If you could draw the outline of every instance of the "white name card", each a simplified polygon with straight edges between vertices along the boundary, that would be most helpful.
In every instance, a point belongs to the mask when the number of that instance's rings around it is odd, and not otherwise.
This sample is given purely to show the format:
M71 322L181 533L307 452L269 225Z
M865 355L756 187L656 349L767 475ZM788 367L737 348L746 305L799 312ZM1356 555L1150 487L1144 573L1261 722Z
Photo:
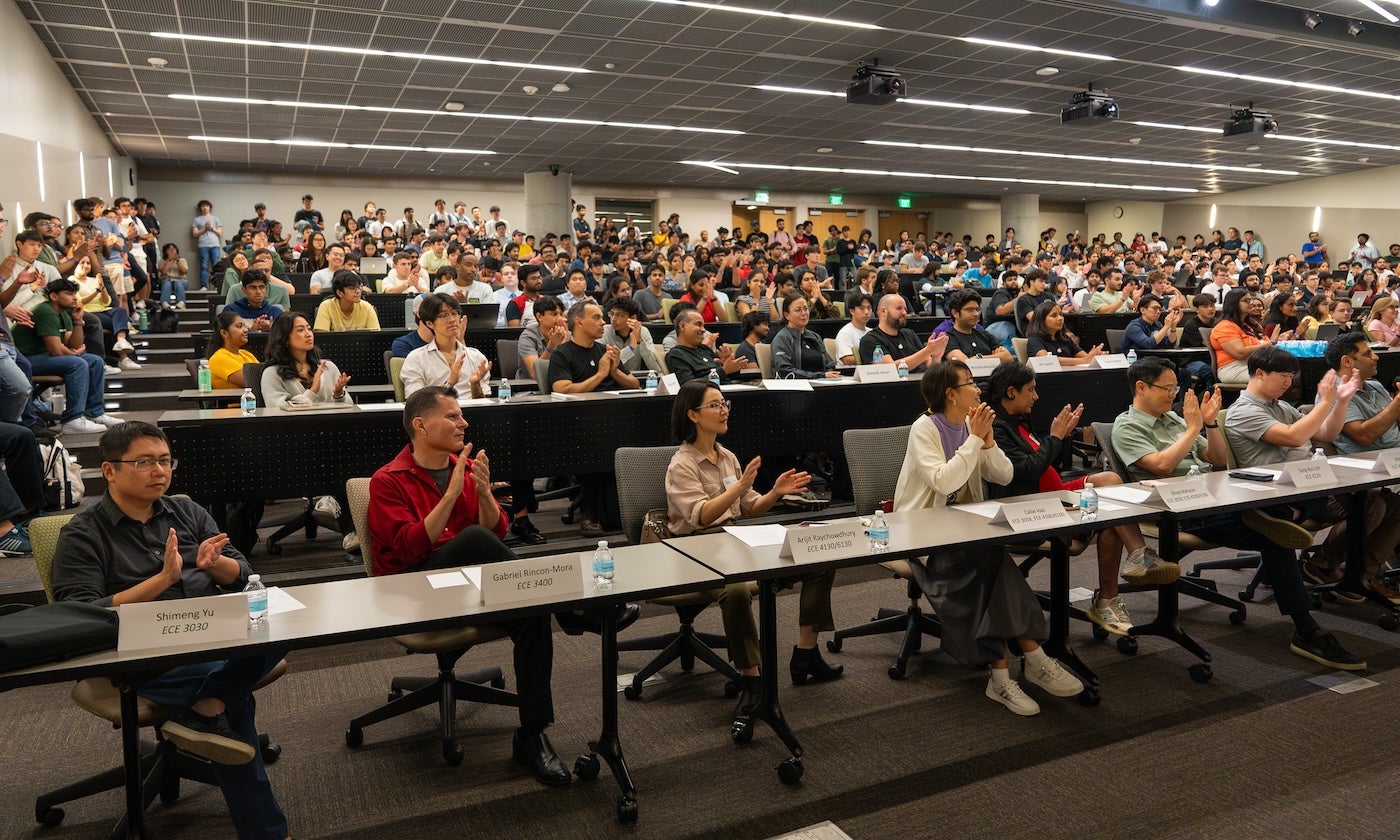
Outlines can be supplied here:
M811 392L813 389L811 381L804 379L764 379L763 384L765 389L771 391L796 391Z
M1300 489L1334 485L1337 479L1329 463L1324 460L1315 461L1310 460L1288 462L1278 478L1279 483L1291 484Z
M247 598L241 592L227 595L126 604L118 606L120 620L118 650L123 652L181 645L203 644L245 639L249 630L249 612Z
M1158 484L1153 491L1172 512L1183 512L1198 509L1216 504L1216 500L1201 480L1190 480L1186 481Z
M854 375L857 382L866 383L900 381L896 365L878 364L864 364L856 366Z
M654 391L654 395L675 395L679 389L679 384L677 375L668 373L660 377L657 386Z
M788 529L779 554L781 558L793 560L798 563L818 561L835 558L856 556L865 551L868 538L863 528L851 524L813 527L799 527Z
M1043 373L1053 373L1061 371L1061 365L1058 357L1048 355L1044 356L1035 356L1028 359L1029 367L1038 374Z
M975 378L980 378L988 376L1002 363L996 357L983 357L981 358L970 358L965 361L970 371Z
M990 521L994 524L1007 524L1017 533L1036 530L1049 527L1075 524L1075 520L1070 517L1058 499L1040 499L1038 500L1003 504Z
M586 555L530 558L482 565L481 570L482 603L493 606L522 600L542 598L560 598L582 594L584 556L591 566L591 552Z
M1335 457L1329 460L1332 465L1364 470L1370 472L1385 473L1393 477L1400 476L1400 448L1378 452L1373 459L1369 453L1361 453L1351 456Z
M1090 367L1101 369L1125 369L1129 367L1129 363L1126 355L1119 353L1106 353L1095 357L1090 363Z

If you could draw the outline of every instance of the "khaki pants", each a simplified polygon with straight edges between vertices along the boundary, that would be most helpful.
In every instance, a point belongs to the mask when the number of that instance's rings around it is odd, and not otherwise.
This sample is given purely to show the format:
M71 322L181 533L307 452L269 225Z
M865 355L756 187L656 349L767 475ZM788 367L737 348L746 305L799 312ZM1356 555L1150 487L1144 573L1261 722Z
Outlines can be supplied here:
M1365 573L1376 574L1393 557L1400 542L1400 496L1386 489L1366 491L1365 548ZM1330 498L1322 515L1324 521L1334 523L1318 553L1319 565L1329 573L1342 568L1347 558L1347 511L1352 493Z
M759 636L752 608L748 583L735 583L720 589L709 590L710 594L720 606L731 659L736 668L742 669L760 665ZM834 580L834 570L826 570L815 574L794 579L802 582L798 626L813 626L818 632L835 630L831 607L831 591Z

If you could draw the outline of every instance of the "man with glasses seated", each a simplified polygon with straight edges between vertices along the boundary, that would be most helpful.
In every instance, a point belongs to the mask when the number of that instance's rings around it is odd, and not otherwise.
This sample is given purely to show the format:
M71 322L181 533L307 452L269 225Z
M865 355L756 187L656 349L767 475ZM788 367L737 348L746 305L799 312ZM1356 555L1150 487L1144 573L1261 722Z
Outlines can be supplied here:
M458 304L449 295L433 295L440 303L431 322L434 338L432 342L409 353L402 368L401 375L405 397L429 385L441 385L454 388L463 385L469 386L471 398L481 398L485 396L483 381L490 376L490 363L481 352L464 344L461 340L463 322Z
M1184 309L1172 308L1163 314L1168 304L1154 295L1146 294L1140 298L1137 309L1139 317L1128 324L1124 332L1121 347L1122 353L1155 349L1173 349L1176 343L1175 330L1182 321ZM1199 391L1214 385L1214 378L1208 362L1193 358L1178 366L1189 376L1183 384L1184 388L1194 387Z
M1192 466L1202 471L1226 467L1227 442L1217 420L1222 403L1218 387L1198 402L1194 392L1186 392L1179 415L1171 407L1179 389L1175 367L1158 358L1146 357L1131 365L1127 374L1133 397L1132 406L1115 420L1111 446L1134 480L1187 476ZM1304 585L1295 550L1312 546L1313 534L1292 521L1265 510L1251 509L1239 514L1202 514L1202 518L1185 524L1184 530L1209 543L1259 552L1263 569L1274 591L1279 611L1294 621L1295 631L1289 648L1294 654L1340 670L1363 670L1366 662L1346 650L1334 636L1321 630L1311 613L1311 598Z
M944 349L944 357L951 360L965 361L969 359L989 357L1004 363L1013 360L1013 356L990 331L983 329L980 324L982 297L977 291L965 289L952 293L948 299L948 306L953 315L948 328L943 334L947 336L947 343Z
M380 325L375 307L362 299L363 289L363 280L357 273L341 269L332 279L333 297L322 302L317 310L314 326L315 331L325 331L380 330Z
M235 313L243 320L250 330L264 332L270 329L272 322L283 313L282 307L274 305L268 300L268 283L266 274L262 269L251 268L244 272L241 281L243 296L226 305L224 309Z
M53 563L52 582L55 601L81 601L106 606L207 596L241 592L252 569L203 507L188 499L165 495L177 465L163 431L145 422L125 422L105 431L97 446L107 490L98 503L79 512L60 532ZM147 681L136 691L141 697L173 711L161 733L183 751L208 760L225 799L237 836L245 840L289 837L286 818L272 790L259 749L252 688L283 659L281 650L256 655L181 666Z

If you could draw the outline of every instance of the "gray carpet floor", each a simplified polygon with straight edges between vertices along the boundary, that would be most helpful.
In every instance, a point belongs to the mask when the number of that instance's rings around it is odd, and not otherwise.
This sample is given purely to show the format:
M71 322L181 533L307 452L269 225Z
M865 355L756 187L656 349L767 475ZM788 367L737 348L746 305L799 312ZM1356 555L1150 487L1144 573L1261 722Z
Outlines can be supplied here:
M284 746L283 758L269 771L297 838L567 837L766 838L829 819L854 838L935 837L1394 837L1400 757L1390 733L1397 706L1398 637L1376 628L1371 608L1327 607L1318 620L1369 661L1376 687L1343 696L1307 682L1328 670L1288 653L1289 626L1269 601L1251 606L1248 623L1233 627L1220 607L1184 602L1185 627L1215 656L1213 681L1197 685L1186 675L1193 658L1162 640L1144 639L1137 656L1125 656L1077 623L1071 633L1078 650L1103 679L1103 701L1097 708L1035 694L1044 709L1038 717L1018 718L983 696L985 678L932 651L915 659L902 683L885 676L898 640L891 636L850 640L832 659L847 666L847 677L835 683L794 689L783 674L783 705L806 750L807 773L798 787L783 786L772 769L786 754L763 726L750 745L736 746L726 736L732 708L715 673L668 669L640 703L621 701L623 741L639 791L640 822L630 829L613 822L614 785L606 769L597 781L545 790L509 759L512 709L460 707L458 737L468 756L457 769L442 763L435 734L436 711L426 710L369 728L362 748L349 750L342 739L347 720L383 702L391 675L431 673L431 659L405 656L393 642L377 641L292 653L288 675L259 695L259 724ZM67 685L11 691L1 703L0 837L104 838L122 807L118 792L71 804L63 826L40 830L31 815L34 796L117 762L118 734L69 703ZM554 672L557 721L549 737L570 763L599 729L597 638L557 635ZM189 783L174 807L153 806L149 824L163 839L233 836L219 792ZM862 623L880 606L901 607L903 587L872 569L840 572L834 598L838 626ZM510 680L508 650L498 642L469 653L462 665L501 664ZM797 601L790 592L778 601L784 657L794 637ZM675 617L650 607L630 634L665 632ZM1154 596L1142 593L1126 598L1135 619L1149 620ZM1092 586L1092 551L1075 562L1075 584ZM1247 573L1213 573L1227 593L1239 589ZM648 655L625 652L621 671L636 670ZM713 609L698 622L703 629L720 630Z

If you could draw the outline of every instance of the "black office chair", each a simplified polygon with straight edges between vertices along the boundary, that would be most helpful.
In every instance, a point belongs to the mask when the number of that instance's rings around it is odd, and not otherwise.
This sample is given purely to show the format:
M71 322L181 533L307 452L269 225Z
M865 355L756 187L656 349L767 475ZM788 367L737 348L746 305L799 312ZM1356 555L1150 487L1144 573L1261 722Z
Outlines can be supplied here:
M710 649L729 647L725 636L695 631L693 622L714 600L707 591L651 599L650 603L674 608L680 621L680 628L672 633L644 638L618 640L618 651L661 651L633 676L632 683L623 690L629 700L640 700L645 680L679 658L683 671L691 671L697 658L727 678L725 693L727 697L737 696L739 675L734 666ZM627 474L631 478L618 482L619 511L624 534L633 544L640 541L643 522L648 511L667 508L664 478L676 446L658 447L622 447L615 452L615 464L620 474Z
M514 379L519 368L519 356L518 351L519 341L515 339L497 339L496 346L499 376L509 379Z
M885 501L892 499L906 452L911 425L883 429L848 429L842 433L857 515L868 516ZM870 622L855 627L838 630L826 644L830 652L839 652L846 638L893 633L904 633L897 659L887 672L890 679L904 679L909 658L921 649L923 636L941 638L941 624L933 614L924 612L921 605L923 594L910 569L910 561L896 560L879 564L905 582L909 606L903 610L881 608ZM858 465L852 463L853 456L861 459Z

